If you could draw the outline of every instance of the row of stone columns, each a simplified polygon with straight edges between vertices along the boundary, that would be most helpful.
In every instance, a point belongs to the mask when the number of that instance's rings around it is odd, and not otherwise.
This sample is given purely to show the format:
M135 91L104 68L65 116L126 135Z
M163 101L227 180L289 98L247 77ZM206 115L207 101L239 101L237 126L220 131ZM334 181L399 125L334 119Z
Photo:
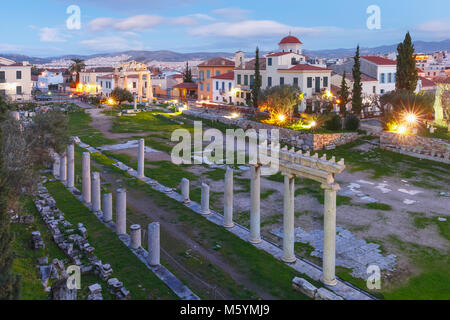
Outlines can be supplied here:
M112 204L113 198L112 193L108 193L101 195L101 181L99 172L93 172L91 175L90 156L90 152L84 152L82 156L82 200L87 204L92 206L92 210L97 213L103 210L103 221L107 223L112 221ZM74 145L72 144L67 147L67 152L54 161L53 166L53 171L54 175L59 174L60 179L69 189L74 187L75 168L74 165ZM160 227L158 221L148 225L148 263L152 266L156 266L160 265ZM126 208L127 204L126 197L127 197L126 190L121 188L116 190L116 218L115 229L117 235L126 235ZM141 226L136 224L130 227L130 248L137 249L141 247ZM140 171L143 177L144 151L145 146L143 139L141 139L139 149ZM183 189L187 191L187 197L189 200L189 181L185 179L184 184L188 186Z

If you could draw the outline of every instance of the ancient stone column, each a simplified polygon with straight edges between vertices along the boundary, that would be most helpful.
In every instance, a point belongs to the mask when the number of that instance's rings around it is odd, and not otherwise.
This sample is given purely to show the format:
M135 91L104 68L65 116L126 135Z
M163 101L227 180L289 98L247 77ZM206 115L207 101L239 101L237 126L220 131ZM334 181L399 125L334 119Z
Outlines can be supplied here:
M91 204L91 183L90 162L90 153L88 152L84 152L82 156L82 197L83 201L87 204Z
M141 247L141 227L139 224L135 224L130 226L130 239L131 237L130 247L133 249L137 249Z
M117 189L116 202L116 232L119 236L120 235L126 234L126 190L124 189Z
M95 212L99 212L101 209L101 194L100 177L100 173L98 172L93 172L92 175L92 184L91 188L92 202L92 210Z
M138 98L140 102L141 102L143 94L143 75L144 74L140 73L138 75ZM135 109L137 109L136 107Z
M234 227L233 218L233 171L234 170L229 167L227 167L225 177L224 203L224 227L226 228L230 228Z
M189 180L185 178L184 177L181 181L181 193L183 198L183 202L185 203L189 203L190 202L189 191Z
M54 157L53 168L52 166L53 171L53 175L56 177L58 176L59 178L60 168L60 157L57 155L55 155Z
M138 152L138 178L144 178L145 174L144 175L145 161L145 141L144 139L140 139L139 141Z
M147 83L146 92L146 96L148 103L152 103L153 97L152 87L151 82L151 75L149 72L147 75Z
M335 275L335 265L336 243L336 193L340 188L338 184L332 184L330 185L322 184L322 188L325 190L324 209L324 234L323 257L323 269L322 282L328 285L335 286L337 282Z
M295 234L294 225L294 185L295 177L291 175L284 175L284 200L283 205L284 209L283 218L283 226L284 230L283 239L283 254L282 261L289 263L294 263L296 259L294 251Z
M148 263L152 266L156 266L160 265L160 226L159 222L154 222L148 225Z
M250 221L250 242L255 243L261 243L260 228L260 166L251 166L251 177L250 186L251 198Z
M108 222L112 221L112 193L106 193L108 194L103 194L103 205L102 203L103 211L103 220L104 222Z
M67 187L70 188L74 188L75 176L75 166L74 162L75 160L74 149L74 145L73 143L67 146L67 156L68 160L67 165Z
M63 184L66 184L67 180L67 158L66 154L64 154L60 156L60 172L59 176L60 180Z
M210 187L207 184L203 183L202 182L201 193L201 214L206 215L210 214L209 201L210 196L209 195L210 191Z

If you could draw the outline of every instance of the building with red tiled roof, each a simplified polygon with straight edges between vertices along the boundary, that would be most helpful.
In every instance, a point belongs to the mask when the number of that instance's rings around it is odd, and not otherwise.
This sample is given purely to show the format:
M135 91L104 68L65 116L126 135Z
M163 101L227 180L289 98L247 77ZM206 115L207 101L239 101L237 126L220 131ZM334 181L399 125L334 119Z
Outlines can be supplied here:
M204 100L212 100L213 95L212 80L213 77L216 76L233 71L237 63L221 57L216 57L203 62L198 65L198 95L199 99Z
M213 101L219 103L235 104L236 102L235 90L234 71L233 71L213 77L213 83L212 81L213 91Z
M361 72L369 76L378 80L377 89L377 94L383 94L395 90L395 86L397 69L397 62L393 60L378 56L361 56Z
M28 62L18 63L12 60L0 57L0 95L5 96L9 98L14 101L28 101L32 98L31 94L32 88L33 83L31 77L31 66Z
M363 59L371 62L377 65L397 65L397 62L393 60L378 56L361 56L361 59Z

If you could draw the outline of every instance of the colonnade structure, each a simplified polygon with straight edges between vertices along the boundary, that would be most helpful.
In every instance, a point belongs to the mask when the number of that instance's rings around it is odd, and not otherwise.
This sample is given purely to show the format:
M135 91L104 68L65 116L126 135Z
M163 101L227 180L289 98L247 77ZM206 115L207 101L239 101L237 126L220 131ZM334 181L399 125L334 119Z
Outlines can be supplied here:
M146 64L135 61L131 61L123 64L115 68L114 77L114 82L116 87L120 87L129 90L134 88L128 86L128 78L131 76L138 76L137 91L137 99L142 103L144 95L148 102L151 102L153 99L153 95L151 81L151 73L148 68ZM144 76L146 79L146 88L144 85Z

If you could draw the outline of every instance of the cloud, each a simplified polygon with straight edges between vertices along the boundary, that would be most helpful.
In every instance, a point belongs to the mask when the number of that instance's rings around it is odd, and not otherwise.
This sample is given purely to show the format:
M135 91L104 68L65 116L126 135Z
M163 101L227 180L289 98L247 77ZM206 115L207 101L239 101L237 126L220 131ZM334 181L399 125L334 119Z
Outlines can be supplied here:
M100 37L87 40L84 40L80 42L83 46L90 50L97 52L119 51L132 50L147 50L150 48L145 48L143 43L138 41L131 41L122 37L118 36L109 36L105 37Z
M64 42L68 41L64 38L67 36L60 35L60 29L54 28L45 27L40 29L40 41L43 42Z
M330 29L333 27L322 27L312 28L298 27L285 25L275 21L269 20L244 20L246 21L234 22L225 22L217 23L196 27L189 30L189 33L194 36L207 37L219 37L242 38L278 36L286 35L290 32L305 35L317 35L326 31L326 29Z
M417 31L428 32L439 32L437 33L444 32L450 32L450 19L438 19L436 20L428 21L419 25L415 28Z
M250 11L238 8L223 8L221 9L217 9L212 12L213 15L219 16L225 19L230 20L242 20L247 19L248 15L249 15Z
M214 18L204 14L192 14L192 15L170 18L153 15L138 15L122 19L116 19L103 17L94 19L88 23L88 29L95 32L104 31L129 31L133 30L138 31L146 30L161 25L193 26L199 24L200 20L214 20Z
M178 7L183 6L187 7L201 0L166 0L162 1L158 0L95 0L79 0L75 2L77 2L81 5L85 5L94 6L98 7L105 8L119 12L141 12L144 10L151 10L153 11L168 8ZM69 5L74 4L74 0L53 0Z

